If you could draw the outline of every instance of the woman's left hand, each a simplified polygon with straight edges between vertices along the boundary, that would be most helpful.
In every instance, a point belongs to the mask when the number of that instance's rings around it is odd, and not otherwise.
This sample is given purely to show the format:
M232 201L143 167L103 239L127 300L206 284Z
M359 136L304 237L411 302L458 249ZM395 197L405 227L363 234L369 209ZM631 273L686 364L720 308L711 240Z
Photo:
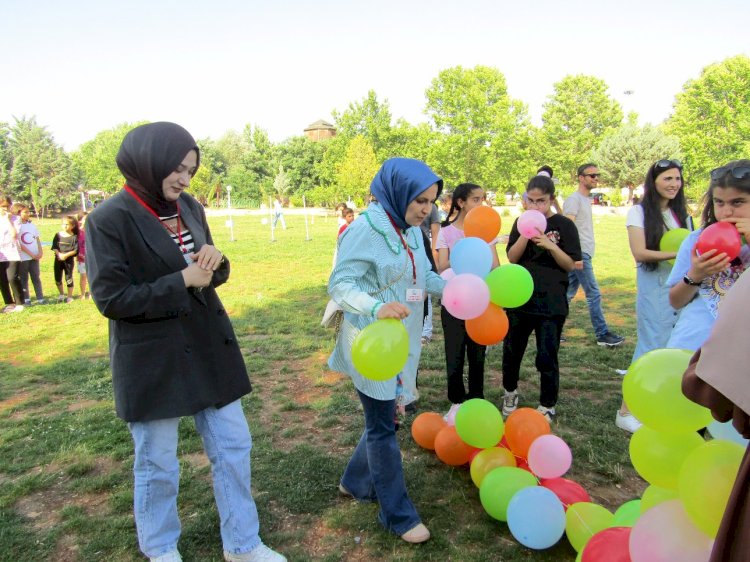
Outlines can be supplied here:
M215 271L219 268L223 260L223 254L213 246L208 244L202 246L198 252L191 254L193 260L201 269Z

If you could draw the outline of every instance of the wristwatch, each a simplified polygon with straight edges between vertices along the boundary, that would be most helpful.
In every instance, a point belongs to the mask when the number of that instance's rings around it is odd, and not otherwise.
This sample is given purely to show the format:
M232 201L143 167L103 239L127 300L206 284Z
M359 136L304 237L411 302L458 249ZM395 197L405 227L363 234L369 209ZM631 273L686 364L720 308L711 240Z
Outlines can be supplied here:
M695 281L692 279L687 275L686 274L683 278L683 282L687 285L692 286L700 286L702 283L702 281Z

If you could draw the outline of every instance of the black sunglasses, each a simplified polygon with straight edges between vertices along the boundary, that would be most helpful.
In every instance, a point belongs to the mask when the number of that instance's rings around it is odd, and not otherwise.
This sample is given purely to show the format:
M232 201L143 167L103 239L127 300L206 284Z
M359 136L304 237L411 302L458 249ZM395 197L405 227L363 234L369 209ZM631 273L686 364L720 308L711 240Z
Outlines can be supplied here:
M654 169L660 169L664 170L672 168L677 168L682 169L682 164L680 160L675 159L673 160L664 159L657 161L654 165Z
M710 171L710 178L715 181L724 177L727 173L731 173L732 177L738 180L742 180L750 176L750 167L746 166L739 166L733 167L727 166L723 166Z
M589 174L583 174L583 176L588 177L594 178L595 179L599 177L601 175L598 173L591 173Z

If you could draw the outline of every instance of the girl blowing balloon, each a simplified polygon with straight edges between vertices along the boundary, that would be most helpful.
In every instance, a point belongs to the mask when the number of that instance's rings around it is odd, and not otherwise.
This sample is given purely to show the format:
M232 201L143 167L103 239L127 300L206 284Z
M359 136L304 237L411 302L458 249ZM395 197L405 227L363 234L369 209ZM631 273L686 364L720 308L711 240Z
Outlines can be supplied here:
M426 291L439 296L445 283L430 267L419 226L429 214L444 182L421 161L403 158L394 158L386 161L372 181L371 192L376 200L340 235L337 261L328 283L328 293L345 311L335 348L329 360L330 367L351 377L363 407L366 426L340 481L339 491L360 501L375 501L379 503L379 521L388 530L410 543L421 543L431 538L407 493L394 423L398 395L400 409L416 399L416 374L421 351L422 311ZM354 366L352 359L352 343L361 330L377 320L391 318L403 321L409 335L408 361L400 374L384 381L376 381L362 376Z

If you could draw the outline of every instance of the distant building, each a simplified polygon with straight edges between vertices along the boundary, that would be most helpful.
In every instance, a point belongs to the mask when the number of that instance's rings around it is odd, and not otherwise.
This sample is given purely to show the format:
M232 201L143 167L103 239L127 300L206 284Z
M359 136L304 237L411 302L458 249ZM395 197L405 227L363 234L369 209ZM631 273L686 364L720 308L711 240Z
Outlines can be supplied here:
M307 126L304 130L305 135L310 139L314 141L319 141L328 139L334 137L336 134L336 129L332 124L323 120L319 120Z

